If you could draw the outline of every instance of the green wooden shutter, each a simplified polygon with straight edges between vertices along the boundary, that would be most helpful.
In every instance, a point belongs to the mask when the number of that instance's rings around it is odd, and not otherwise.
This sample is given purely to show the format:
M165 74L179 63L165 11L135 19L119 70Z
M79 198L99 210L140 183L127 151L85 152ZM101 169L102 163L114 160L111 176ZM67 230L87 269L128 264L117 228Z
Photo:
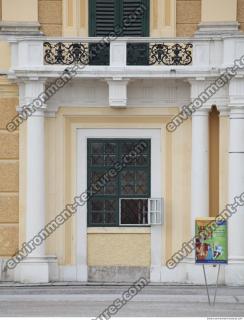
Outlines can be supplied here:
M131 22L128 26L125 26L123 34L123 36L136 37L144 37L149 36L149 0L124 0L120 3L122 3L122 11L123 19L127 18L125 17L133 16L137 11L140 7L143 11L142 14L138 14L136 20Z
M115 31L115 26L118 25L124 28L123 33L119 36L129 36L142 37L149 36L149 0L89 0L89 36L93 37L98 36L108 36L110 32ZM142 15L138 15L136 21L131 22L128 26L124 26L123 23L124 19L135 13L137 9L141 7L143 4L144 11Z
M116 32L116 29L124 30L117 35L121 37L125 36L128 37L144 37L149 36L149 7L150 0L89 0L89 36L94 37L98 37L109 36L110 33ZM139 64L143 65L148 64L148 58L149 44L127 44L127 61L129 65ZM94 57L90 57L89 65L109 65L109 44L102 49L104 50L98 50L98 44L89 44L90 53L92 51L97 52ZM134 19L130 22L129 16L134 16L138 10L142 13L136 15L136 19ZM117 28L118 25L121 28ZM136 58L136 64L134 61Z
M116 14L116 0L90 0L89 5L90 3L89 10L89 36L96 37L103 36L107 36L110 32L114 31L115 22Z

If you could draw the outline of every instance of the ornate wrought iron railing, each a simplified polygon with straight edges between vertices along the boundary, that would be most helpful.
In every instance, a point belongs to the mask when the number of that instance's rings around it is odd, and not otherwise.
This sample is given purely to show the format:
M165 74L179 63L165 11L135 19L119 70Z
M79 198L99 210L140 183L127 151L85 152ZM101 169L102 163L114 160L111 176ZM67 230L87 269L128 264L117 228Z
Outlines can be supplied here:
M146 42L148 43L128 42L127 45L127 65L136 65L140 66L153 65L190 65L192 62L192 55L193 45L190 43L168 43L160 42L154 43ZM51 42L44 42L44 64L57 65L57 64L66 65L70 65L76 63L90 65L109 65L110 61L110 43L101 46L101 43L69 43L59 42L55 43Z
M130 65L190 65L192 62L192 51L193 45L190 43L157 43L153 44L141 43L127 43L127 64Z
M44 42L44 63L47 64L55 65L59 64L64 65L70 65L76 63L86 65L109 65L109 45L103 46L105 47L99 49L99 54L95 54L98 50L98 45L100 44L92 43L88 44L84 43L66 43L60 42L56 43Z

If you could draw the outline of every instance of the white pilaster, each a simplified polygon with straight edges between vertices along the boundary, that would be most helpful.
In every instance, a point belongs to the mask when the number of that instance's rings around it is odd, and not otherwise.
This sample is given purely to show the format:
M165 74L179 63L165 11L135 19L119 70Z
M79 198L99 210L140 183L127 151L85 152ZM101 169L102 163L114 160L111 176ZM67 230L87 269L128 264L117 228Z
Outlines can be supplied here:
M233 79L230 84L230 107L231 105L230 118L229 145L229 202L230 204L234 202L234 198L244 192L244 96L243 91L244 79ZM233 285L244 285L244 234L243 230L244 220L244 206L238 206L237 211L229 218L228 225L228 231L229 265L226 271L226 283Z
M25 237L27 243L29 241L35 237L45 225L45 168L44 121L44 114L45 106L42 106L29 117L27 121L27 182L26 207L27 207L25 219ZM47 258L45 255L45 241L42 244L37 246L20 265L20 281L26 283L49 282L49 274ZM44 89L44 83L37 79L34 81L27 81L24 85L24 97L25 103L31 103Z

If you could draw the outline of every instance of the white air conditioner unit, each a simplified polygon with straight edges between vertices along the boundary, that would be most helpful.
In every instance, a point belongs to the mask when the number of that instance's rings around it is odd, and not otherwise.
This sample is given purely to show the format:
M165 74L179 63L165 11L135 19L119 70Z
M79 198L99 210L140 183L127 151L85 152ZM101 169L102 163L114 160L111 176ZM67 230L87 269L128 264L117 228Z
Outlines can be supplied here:
M120 198L119 205L119 224L122 226L139 226L160 225L163 223L163 198Z

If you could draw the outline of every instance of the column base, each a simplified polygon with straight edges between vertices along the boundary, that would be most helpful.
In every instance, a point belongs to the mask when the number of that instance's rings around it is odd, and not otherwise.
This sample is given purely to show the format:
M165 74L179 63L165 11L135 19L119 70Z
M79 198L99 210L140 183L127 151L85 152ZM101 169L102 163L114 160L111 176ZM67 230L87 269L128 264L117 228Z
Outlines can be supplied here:
M161 266L151 266L150 271L150 282L161 282Z
M28 257L19 264L18 267L16 274L17 279L16 280L22 283L47 283L50 281L49 270L49 265L48 261L49 257Z
M198 25L198 29L195 34L197 36L216 35L220 35L218 36L225 35L231 35L240 33L239 28L239 23L237 22L202 22Z

